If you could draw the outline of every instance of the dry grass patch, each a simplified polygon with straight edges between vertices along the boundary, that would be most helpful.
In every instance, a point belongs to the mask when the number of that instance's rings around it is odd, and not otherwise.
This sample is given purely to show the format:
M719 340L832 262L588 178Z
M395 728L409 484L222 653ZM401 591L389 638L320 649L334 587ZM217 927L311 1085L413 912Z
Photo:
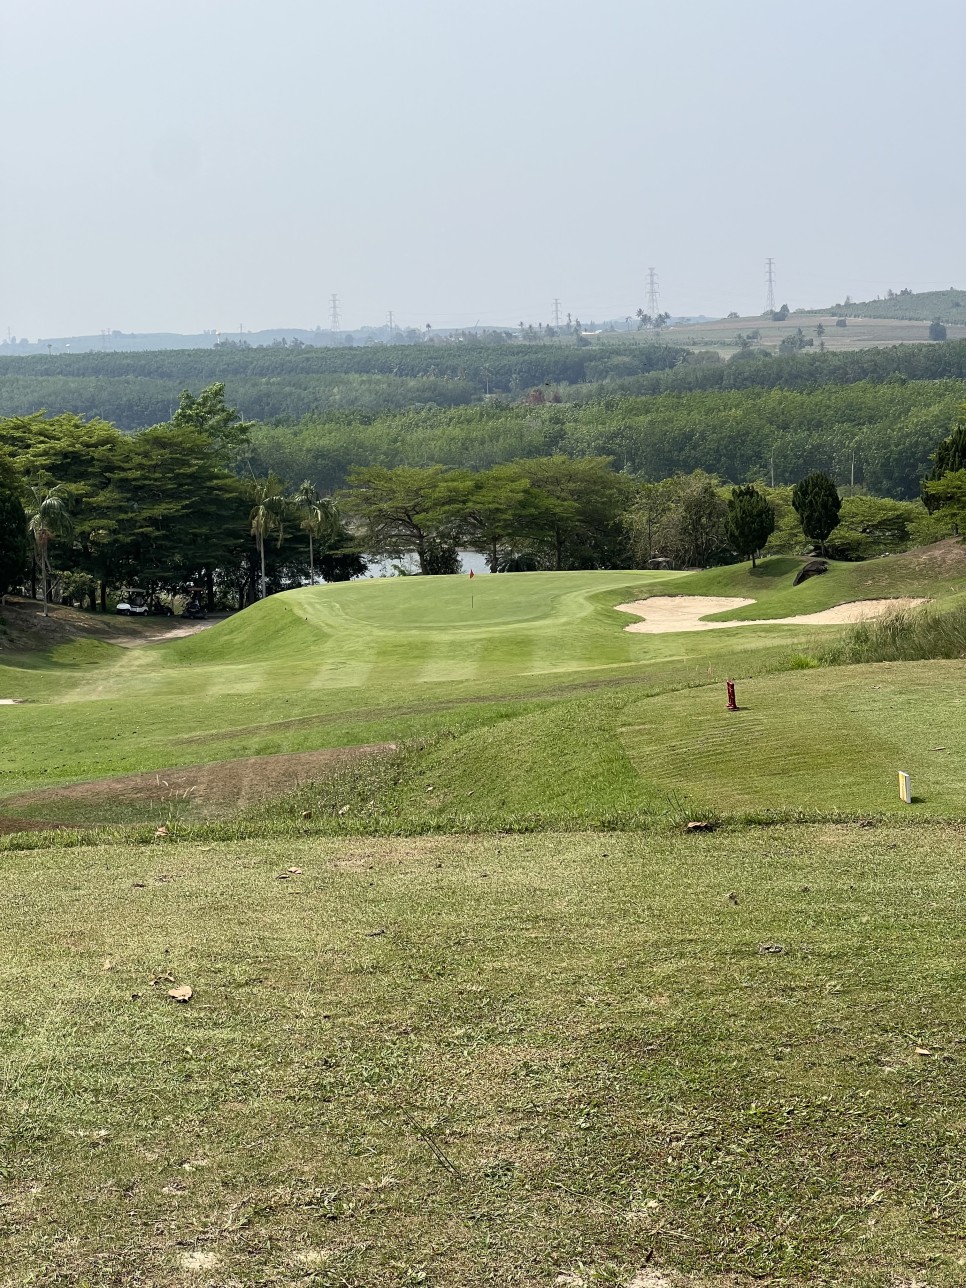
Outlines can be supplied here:
M394 751L393 743L344 748L329 748L316 751L244 758L121 776L17 794L2 801L4 810L42 812L45 819L56 818L58 822L35 823L31 826L55 826L78 822L95 823L142 819L156 814L159 820L189 812L196 817L214 817L251 806L296 789L302 784L361 757ZM0 816L0 831L15 832L17 819Z

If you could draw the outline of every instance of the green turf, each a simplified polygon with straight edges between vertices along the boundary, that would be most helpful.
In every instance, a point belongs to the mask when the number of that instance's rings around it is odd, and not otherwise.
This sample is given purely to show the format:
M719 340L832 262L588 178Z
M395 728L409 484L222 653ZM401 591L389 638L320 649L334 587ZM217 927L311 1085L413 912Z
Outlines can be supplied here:
M126 650L103 644L67 645L40 661L33 655L0 666L1 695L28 699L23 706L0 708L5 736L0 756L0 795L38 786L216 759L401 739L447 726L451 709L459 711L459 723L497 719L492 703L508 697L518 702L552 700L572 686L613 681L695 678L709 649L694 637L641 638L623 631L626 621L611 605L661 587L666 573L523 574L516 577L405 579L327 587L278 595L197 636L161 645ZM763 642L746 639L736 651L752 651Z
M693 837L589 836L171 844L4 855L0 1141L0 1262L6 1287L168 1288L285 1285L367 1288L626 1284L647 1266L678 1284L885 1287L916 1282L947 1288L963 1283L962 1084L964 1005L959 828L776 828ZM195 989L187 1007L166 998L174 982Z

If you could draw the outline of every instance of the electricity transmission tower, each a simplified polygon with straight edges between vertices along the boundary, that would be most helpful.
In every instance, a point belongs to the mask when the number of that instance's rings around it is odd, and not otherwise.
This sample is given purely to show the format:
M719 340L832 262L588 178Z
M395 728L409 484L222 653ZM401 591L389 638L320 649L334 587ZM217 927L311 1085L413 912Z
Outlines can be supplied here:
M553 302L553 319L554 327L559 329L561 324L560 303L559 299L555 298Z
M766 259L766 281L767 285L766 306L765 305L766 312L773 312L776 310L775 297L775 279L774 260L771 256Z
M653 318L657 317L659 310L659 287L657 274L654 267L649 267L648 272L647 293L646 312Z
M334 332L339 332L341 328L337 294L333 293L330 297L330 329Z

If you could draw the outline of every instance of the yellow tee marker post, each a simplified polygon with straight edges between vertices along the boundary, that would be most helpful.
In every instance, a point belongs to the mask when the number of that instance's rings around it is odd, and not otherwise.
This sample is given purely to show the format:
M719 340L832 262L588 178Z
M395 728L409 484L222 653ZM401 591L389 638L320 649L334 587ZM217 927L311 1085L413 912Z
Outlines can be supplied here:
M898 776L899 793L900 799L907 804L912 804L911 789L911 783L910 776L907 772L899 771Z

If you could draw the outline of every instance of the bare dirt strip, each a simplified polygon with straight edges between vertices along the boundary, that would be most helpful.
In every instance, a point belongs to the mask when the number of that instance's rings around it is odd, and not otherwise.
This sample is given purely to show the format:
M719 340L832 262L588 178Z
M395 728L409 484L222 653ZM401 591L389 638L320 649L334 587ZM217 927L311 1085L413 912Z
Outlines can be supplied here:
M755 599L714 596L656 596L648 599L617 605L615 609L642 617L643 621L632 623L624 628L626 632L653 634L699 631L752 626L791 624L812 625L850 624L917 607L927 601L920 598L895 598L855 601L817 612L780 618L719 621L705 621L708 616L751 605Z
M395 751L396 743L382 743L239 759L132 774L22 793L6 798L0 805L0 833L66 825L57 820L58 806L80 803L87 807L128 805L164 807L183 799L202 815L222 813L230 805L231 812L294 789L339 765L365 755ZM44 807L45 819L17 818L17 809Z

